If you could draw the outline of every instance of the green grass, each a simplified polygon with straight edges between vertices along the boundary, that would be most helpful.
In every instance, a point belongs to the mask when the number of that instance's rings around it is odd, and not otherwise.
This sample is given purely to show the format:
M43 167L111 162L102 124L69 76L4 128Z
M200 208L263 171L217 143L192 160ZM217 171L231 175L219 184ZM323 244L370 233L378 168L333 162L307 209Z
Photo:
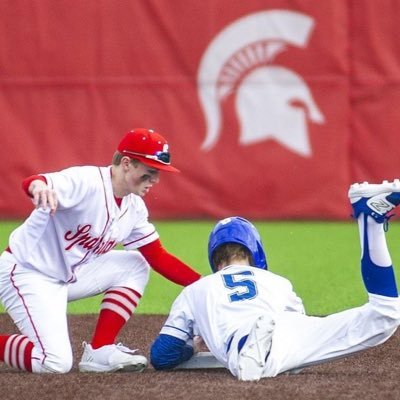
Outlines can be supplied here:
M323 315L359 305L366 301L366 294L362 283L359 266L360 251L357 225L353 222L256 222L264 243L270 270L291 279L296 292L303 300L308 314ZM210 273L207 258L207 245L208 235L213 225L211 221L160 221L155 223L165 247L204 275ZM152 272L148 286L137 312L149 314L167 314L172 303L182 288L168 281L156 273ZM394 264L400 266L400 224L392 221L388 235L388 240ZM97 313L101 297L97 297L70 303L69 313ZM8 234L19 224L5 221L0 223L0 248L6 247Z

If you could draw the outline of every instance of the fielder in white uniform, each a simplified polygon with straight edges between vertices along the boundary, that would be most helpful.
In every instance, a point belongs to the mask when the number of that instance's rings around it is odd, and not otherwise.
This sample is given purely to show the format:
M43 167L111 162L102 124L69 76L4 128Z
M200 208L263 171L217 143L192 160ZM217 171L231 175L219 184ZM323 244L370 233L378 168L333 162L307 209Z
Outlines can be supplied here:
M147 366L147 358L114 341L136 308L148 281L150 265L157 271L176 283L186 286L200 278L198 274L163 248L155 228L148 220L148 212L142 198L159 180L160 170L174 172L179 171L171 165L167 142L159 133L145 129L136 129L127 133L120 142L110 167L83 166L70 168L59 172L32 176L23 182L24 191L31 197L36 208L22 225L11 234L8 247L0 257L0 299L22 334L0 336L0 360L13 367L34 372L69 372L73 363L66 314L67 302L104 293L99 318L91 343L84 343L84 352L79 367L84 372L141 371ZM125 250L113 250L120 242Z
M240 380L258 380L264 377L272 377L285 372L296 372L305 367L348 355L383 343L394 333L400 323L400 303L390 255L387 247L384 227L388 219L387 213L400 203L400 181L378 184L353 184L348 192L359 227L362 253L361 272L368 295L368 301L365 305L321 318L306 315L301 301L293 291L291 283L286 279L268 271L265 255L259 234L251 223L241 217L233 217L222 220L214 227L209 239L209 261L214 274L203 278L184 289L174 303L168 318L151 348L151 362L156 369L170 369L191 358L198 349L198 337L202 338L210 351L221 364Z

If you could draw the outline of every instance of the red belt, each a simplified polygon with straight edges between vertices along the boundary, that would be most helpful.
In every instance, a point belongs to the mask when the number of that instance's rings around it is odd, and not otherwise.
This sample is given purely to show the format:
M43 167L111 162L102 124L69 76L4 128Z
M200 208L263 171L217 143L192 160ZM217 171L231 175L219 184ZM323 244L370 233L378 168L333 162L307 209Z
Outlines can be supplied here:
M12 252L9 246L4 250L7 252L11 253L12 255Z

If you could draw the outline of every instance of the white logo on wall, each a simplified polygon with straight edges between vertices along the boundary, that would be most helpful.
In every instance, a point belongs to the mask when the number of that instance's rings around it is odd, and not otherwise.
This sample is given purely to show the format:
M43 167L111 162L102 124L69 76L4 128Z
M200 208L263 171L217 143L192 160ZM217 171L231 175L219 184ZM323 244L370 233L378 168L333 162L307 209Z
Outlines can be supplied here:
M198 73L198 91L207 126L207 133L201 149L208 150L215 146L221 132L221 104L231 93L236 92L235 109L240 125L239 143L243 145L249 145L269 139L274 139L287 148L300 155L307 157L312 154L307 129L307 119L314 123L320 124L324 123L324 117L316 104L308 87L300 75L282 66L272 64L277 54L286 50L291 46L305 48L314 25L313 19L306 15L296 12L281 10L274 10L250 14L235 21L220 32L209 45L202 58ZM293 101L300 103L303 107L293 105Z

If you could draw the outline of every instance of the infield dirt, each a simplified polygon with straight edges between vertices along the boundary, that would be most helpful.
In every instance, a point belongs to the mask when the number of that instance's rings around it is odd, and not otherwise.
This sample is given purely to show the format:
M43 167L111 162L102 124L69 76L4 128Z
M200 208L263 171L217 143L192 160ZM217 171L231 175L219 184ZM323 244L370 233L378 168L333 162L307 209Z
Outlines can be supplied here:
M128 373L98 374L80 373L77 368L81 355L81 344L83 340L89 341L97 318L96 314L95 315L69 316L70 331L75 360L72 372L64 375L37 375L14 370L0 363L0 400L36 400L81 399L150 400L154 399L171 400L203 400L210 399L223 400L236 399L290 400L295 399L320 400L337 399L390 400L400 399L400 330L384 344L348 358L309 368L296 375L264 379L256 383L236 381L227 370L210 370L157 372L151 366L141 374ZM133 348L138 347L148 357L150 345L165 320L165 316L135 315L120 334L120 341ZM8 334L18 332L7 314L0 314L0 334Z

